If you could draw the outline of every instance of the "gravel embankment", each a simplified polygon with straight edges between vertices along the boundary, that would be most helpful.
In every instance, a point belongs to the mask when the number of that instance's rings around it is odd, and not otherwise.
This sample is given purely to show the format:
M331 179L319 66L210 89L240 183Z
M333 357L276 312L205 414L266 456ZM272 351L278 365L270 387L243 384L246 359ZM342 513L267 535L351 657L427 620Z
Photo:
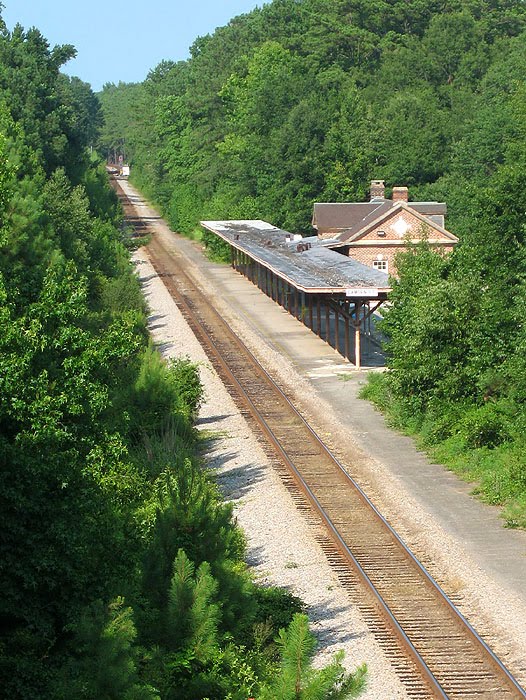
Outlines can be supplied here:
M226 498L234 503L235 515L248 540L248 560L257 581L286 587L303 599L307 606L312 628L320 643L316 662L323 665L339 648L345 651L345 665L350 669L365 661L369 667L369 681L363 700L395 700L408 697L404 689L356 608L352 605L315 539L314 528L299 514L290 496L216 373L210 365L203 350L151 265L145 250L135 253L137 269L150 310L149 324L152 337L165 357L188 356L198 364L205 389L205 401L200 413L198 427L209 435L208 465L215 470Z

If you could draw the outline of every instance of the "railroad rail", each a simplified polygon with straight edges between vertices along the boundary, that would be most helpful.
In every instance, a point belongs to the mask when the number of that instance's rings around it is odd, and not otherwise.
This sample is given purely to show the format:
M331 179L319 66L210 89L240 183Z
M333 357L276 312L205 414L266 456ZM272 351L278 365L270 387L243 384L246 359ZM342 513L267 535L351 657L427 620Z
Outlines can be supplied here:
M177 253L168 254L154 236L148 248L151 261L236 402L264 438L268 449L278 456L285 469L284 478L288 487L298 491L297 499L325 526L324 547L341 580L364 593L359 605L373 631L390 657L410 696L415 698L482 699L500 700L526 698L526 693L414 556L356 483L295 408L292 403L222 318L186 271L183 256ZM134 212L133 204L125 202L125 212L144 234L146 226Z

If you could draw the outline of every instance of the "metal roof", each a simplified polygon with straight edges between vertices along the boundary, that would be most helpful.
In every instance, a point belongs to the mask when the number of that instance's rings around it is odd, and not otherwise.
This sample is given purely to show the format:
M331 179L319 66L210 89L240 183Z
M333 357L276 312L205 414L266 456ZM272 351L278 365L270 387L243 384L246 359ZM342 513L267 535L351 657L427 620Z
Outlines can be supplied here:
M349 290L364 289L364 298L377 298L373 290L385 293L390 290L387 274L358 262L326 247L326 245L337 241L321 241L314 237L304 239L289 233L261 220L232 220L228 221L200 221L201 225L279 276L300 290L311 293L345 293Z

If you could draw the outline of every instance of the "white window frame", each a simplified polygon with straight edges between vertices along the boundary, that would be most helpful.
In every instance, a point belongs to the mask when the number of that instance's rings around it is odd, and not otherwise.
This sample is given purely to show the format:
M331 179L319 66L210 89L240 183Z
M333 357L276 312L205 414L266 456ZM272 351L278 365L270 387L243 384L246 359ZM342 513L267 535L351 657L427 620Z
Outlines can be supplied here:
M373 260L373 268L382 271L386 273L388 273L388 260L384 258L383 259L379 259Z

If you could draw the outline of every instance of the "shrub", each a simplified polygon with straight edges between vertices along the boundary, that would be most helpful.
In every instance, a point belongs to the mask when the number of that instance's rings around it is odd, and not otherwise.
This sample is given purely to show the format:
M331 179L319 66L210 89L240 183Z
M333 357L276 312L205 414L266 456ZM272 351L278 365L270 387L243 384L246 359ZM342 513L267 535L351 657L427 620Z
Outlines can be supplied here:
M171 381L188 413L189 417L193 419L196 417L203 400L203 388L199 374L198 366L187 357L174 359L170 364L169 369Z
M166 363L154 348L148 347L143 354L139 371L132 394L130 409L132 431L141 435L159 432L170 418L180 418L183 426L186 421L190 428L191 419L195 417L202 399L202 388L197 367L187 359L181 359Z
M171 199L168 208L168 214L170 225L172 229L185 235L190 236L197 225L200 218L202 205L196 195L196 188L189 184L179 184L174 187Z
M467 408L467 404L460 402L450 403L439 401L430 404L426 411L420 428L419 435L422 445L427 446L433 446L448 439L457 432L459 424Z
M458 431L460 435L465 441L467 446L473 448L479 448L483 447L494 448L509 439L509 434L506 417L499 409L498 404L492 403L487 403L482 406L474 408L467 412L460 422Z
M202 238L205 245L209 258L214 261L219 262L230 262L230 246L224 241L216 235L209 231L204 230Z
M143 313L145 309L145 305L138 279L133 275L128 273L112 278L101 278L100 283L100 296L102 308L112 314L116 314L131 310L135 310Z
M302 600L289 592L286 589L272 586L268 587L261 587L259 586L255 588L255 596L257 603L256 623L262 623L270 621L275 634L282 628L288 627L296 613L301 613L305 612L305 606Z

